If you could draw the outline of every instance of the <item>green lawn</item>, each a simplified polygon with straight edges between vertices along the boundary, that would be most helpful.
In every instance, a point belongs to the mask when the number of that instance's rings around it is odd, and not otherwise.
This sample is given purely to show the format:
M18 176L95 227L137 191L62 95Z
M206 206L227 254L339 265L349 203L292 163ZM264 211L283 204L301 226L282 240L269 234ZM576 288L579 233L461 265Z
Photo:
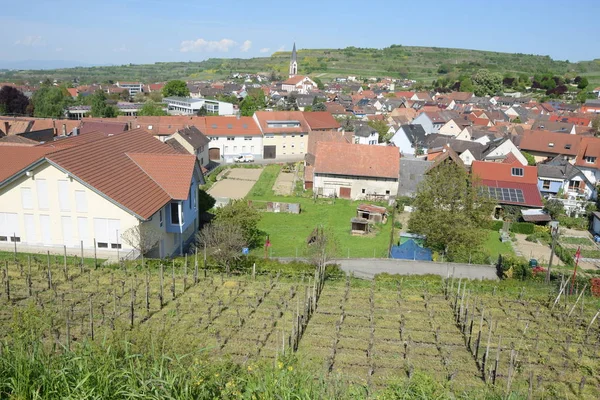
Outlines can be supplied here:
M26 265L29 255L33 265L37 262L47 263L47 254L29 253L18 251L17 254L17 260ZM4 251L0 251L0 263L4 263L5 260L10 261L14 261L14 252ZM63 255L59 255L50 253L50 260L52 264L58 264L62 265L64 261ZM79 262L80 258L68 255L67 260L68 265L73 265ZM88 266L94 266L94 258L84 258L84 264ZM100 265L106 261L105 259L98 258L98 265Z
M483 245L485 250L489 253L492 260L496 260L499 254L506 255L513 255L514 252L510 243L508 242L500 242L500 235L498 231L489 231L488 236L486 240Z
M264 212L258 227L270 236L271 246L268 252L274 257L300 257L305 254L307 247L306 241L308 237L315 228L322 225L326 229L331 230L338 244L338 257L386 257L390 236L391 222L374 227L375 232L363 237L350 235L350 219L356 215L356 206L363 202L340 199L317 199L316 204L312 198L307 198L288 196L274 196L272 187L281 168L279 165L269 165L263 171L259 179L246 198L250 200L301 203L301 214L271 213ZM254 249L255 254L264 255L264 248Z

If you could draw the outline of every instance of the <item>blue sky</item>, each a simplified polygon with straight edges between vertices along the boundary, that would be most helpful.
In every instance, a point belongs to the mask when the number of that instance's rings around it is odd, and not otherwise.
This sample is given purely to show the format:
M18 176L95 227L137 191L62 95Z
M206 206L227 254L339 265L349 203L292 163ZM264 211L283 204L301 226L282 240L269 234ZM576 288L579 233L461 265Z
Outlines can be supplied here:
M295 40L299 48L387 47L391 44L449 47L549 55L556 59L575 61L600 58L598 35L599 0L585 0L565 2L556 0L458 1L385 1L381 2L312 0L295 1L117 0L39 0L17 1L1 0L2 22L0 29L0 62L23 60L71 60L89 64L149 63L159 61L197 61L212 57L251 57L267 55L280 49L289 51Z

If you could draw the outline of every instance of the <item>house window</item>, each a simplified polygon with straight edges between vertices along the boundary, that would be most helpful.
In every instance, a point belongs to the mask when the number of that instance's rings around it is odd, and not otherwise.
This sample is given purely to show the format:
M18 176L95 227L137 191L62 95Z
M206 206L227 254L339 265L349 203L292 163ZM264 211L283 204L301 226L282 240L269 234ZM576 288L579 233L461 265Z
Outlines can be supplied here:
M524 171L523 168L512 168L511 173L512 176L522 176L524 175Z
M104 242L98 242L97 245L98 248L108 248L108 243Z
M366 189L363 188L362 190L362 194L365 194L366 193Z
M20 237L16 236L10 236L10 241L13 242L18 242L22 241L20 239Z
M577 190L579 186L579 182L581 181L575 180L570 180L569 183L569 190Z
M596 159L596 157L587 156L585 157L584 158L585 162L588 163L595 163Z
M122 245L120 244L115 243L111 243L111 248L114 249L121 249L122 247Z
M550 181L548 180L544 180L543 183L542 188L545 190L549 190L550 188Z
M566 149L571 149L571 144L567 144L563 147Z
M387 195L391 194L390 193L390 190L386 190L385 193Z
M249 141L252 140L252 137L247 136L245 137L244 138L245 141Z
M161 208L159 211L159 222L161 228L163 225L163 211Z
M229 141L233 141L234 139L234 137L227 137L228 142Z
M175 225L179 225L182 224L182 220L181 216L179 212L179 204L177 203L172 203L170 204L171 210L171 223Z
M550 148L554 147L554 143L553 142L549 142L551 143L548 143L548 147L552 147Z

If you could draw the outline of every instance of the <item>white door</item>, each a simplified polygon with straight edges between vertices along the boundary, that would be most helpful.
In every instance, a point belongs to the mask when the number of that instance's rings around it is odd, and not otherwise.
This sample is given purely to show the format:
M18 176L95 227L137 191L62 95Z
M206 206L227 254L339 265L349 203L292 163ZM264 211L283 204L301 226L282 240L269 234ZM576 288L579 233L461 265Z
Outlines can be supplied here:
M16 237L20 237L19 226L18 221L18 217L17 213L0 213L0 233L1 241L6 241L10 242L13 240L9 239L14 236Z
M120 220L114 219L109 219L108 221L109 235L111 246L111 248L120 248L121 240L120 241L120 236L122 232L120 230Z
M84 247L92 247L92 244L89 239L88 222L87 218L85 217L77 217L77 221L78 229L79 240L84 242L83 243Z
M51 245L51 235L50 220L50 216L46 215L40 215L40 219L41 235L43 245Z
M69 247L73 245L72 228L71 216L61 216L61 220L63 239L63 244Z
M25 236L24 240L26 243L33 244L37 242L37 239L35 229L34 215L32 214L24 214L25 230Z

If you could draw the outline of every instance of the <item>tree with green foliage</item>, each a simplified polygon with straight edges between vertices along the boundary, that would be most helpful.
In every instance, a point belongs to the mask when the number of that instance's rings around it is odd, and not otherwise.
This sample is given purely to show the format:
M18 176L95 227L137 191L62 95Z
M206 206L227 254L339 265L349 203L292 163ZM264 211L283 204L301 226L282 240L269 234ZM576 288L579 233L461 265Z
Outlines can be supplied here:
M437 71L439 75L440 74L447 74L450 72L451 68L448 64L443 64L439 66Z
M312 111L316 111L314 112L320 111L320 112L328 110L327 109L325 103L321 102L318 103L313 105L312 107Z
M163 110L163 107L161 103L157 103L149 99L143 105L138 112L138 116L166 116L167 112Z
M595 135L599 135L600 133L600 115L598 115L592 119L591 123L592 131Z
M29 105L29 99L21 91L16 88L12 86L3 86L0 90L0 115L11 115L22 116L27 114L27 109Z
M582 90L586 88L589 84L588 80L586 77L582 77L577 84L577 88Z
M262 232L258 229L258 224L261 218L260 213L252 207L249 207L245 200L234 200L227 205L216 209L214 221L220 223L226 223L240 227L245 241L251 247L255 247L260 245L262 240Z
M451 161L446 161L428 172L426 177L418 189L414 202L415 211L411 214L408 226L410 232L426 235L426 245L436 251L446 253L450 259L458 260L462 254L478 251L487 236L485 230L489 227L492 212L495 206L495 201L488 196L480 188L477 182L471 180L465 168Z
M368 121L369 126L377 131L379 135L379 143L383 143L386 139L387 134L389 130L389 126L384 122L385 121L379 120Z
M33 94L32 101L34 109L33 117L56 118L64 118L65 110L72 102L72 97L65 88L48 84L45 84Z
M240 225L230 221L216 220L203 228L197 235L196 239L197 247L202 250L206 249L208 255L216 261L219 265L224 267L228 275L232 264L243 256L243 248L247 246L247 242L244 236L244 233Z
M92 117L105 118L109 118L116 117L118 113L117 109L114 105L108 104L106 94L103 90L99 89L91 96L91 108L90 113Z
M320 78L316 77L315 77L311 79L316 83L319 90L324 90L325 88L324 84L323 83Z
M460 83L460 91L463 92L474 92L475 88L472 79L469 77L464 77L459 81Z
M544 204L544 210L550 215L553 220L556 220L559 216L564 214L565 212L564 206L562 202L560 200L556 199L549 199L551 200L546 200Z
M472 76L472 80L474 87L474 92L476 96L496 95L502 91L502 77L500 74L491 72L485 69L480 69Z
M527 152L523 151L521 151L521 153L525 158L526 159L529 166L534 166L537 164L535 159L534 156Z
M205 106L204 105L198 110L197 115L198 116L207 116L208 112Z
M162 93L163 97L169 97L173 96L182 97L188 97L190 93L189 89L185 81L179 80L171 80L164 85L162 89Z
M200 214L201 214L213 208L216 203L216 199L209 194L205 191L203 190L199 190L198 197L198 210Z
M576 97L577 102L581 103L585 103L585 102L588 98L588 93L584 90L580 90L582 91L579 91Z
M256 100L251 96L246 96L244 99L240 104L240 114L243 116L253 116L255 112L259 110Z

